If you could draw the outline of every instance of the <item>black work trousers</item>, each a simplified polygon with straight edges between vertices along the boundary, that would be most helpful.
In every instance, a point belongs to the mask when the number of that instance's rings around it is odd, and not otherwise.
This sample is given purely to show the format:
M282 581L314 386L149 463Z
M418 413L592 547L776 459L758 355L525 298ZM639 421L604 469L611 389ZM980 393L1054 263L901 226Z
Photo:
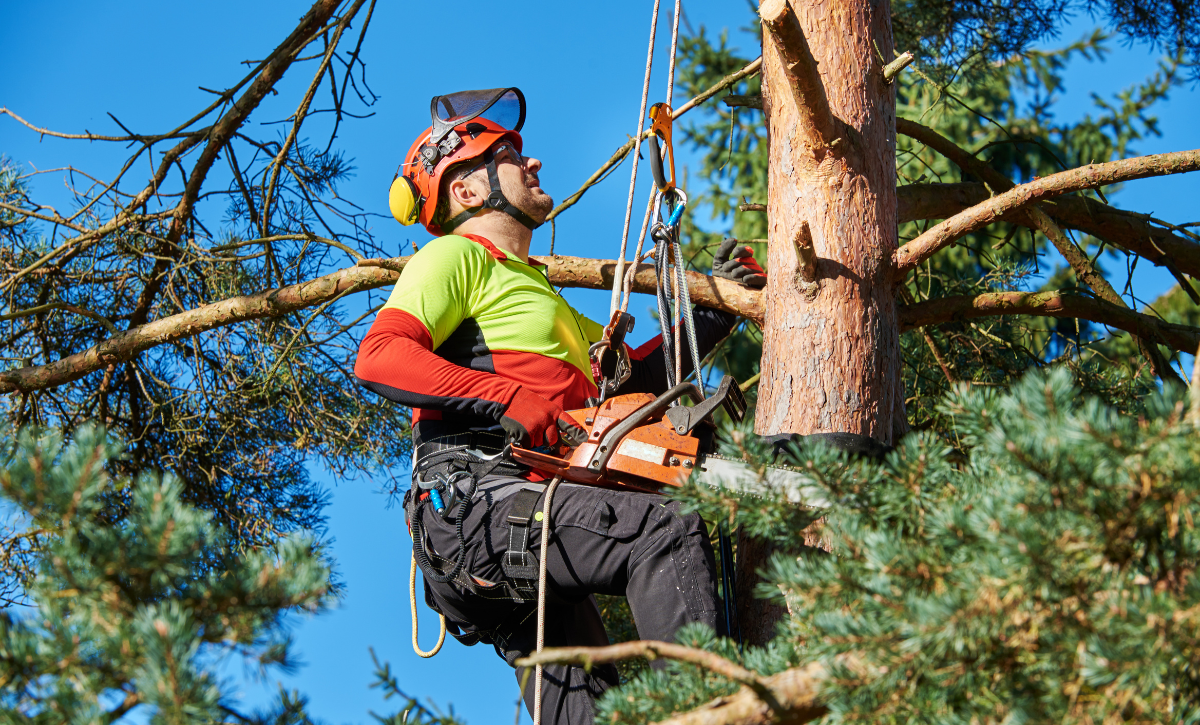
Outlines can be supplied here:
M640 638L672 641L680 626L695 621L718 627L714 556L704 522L696 514L681 515L676 504L656 495L562 483L554 493L547 569L546 647L607 645L608 641L593 594L626 595ZM509 664L536 650L536 594L514 592L500 564L510 542L508 514L518 490L546 486L504 476L486 476L464 522L466 566L462 574L446 584L426 579L426 600L445 615L452 630L463 642L490 642ZM576 666L552 665L545 667L543 687L543 723L562 725L592 724L595 700L618 679L614 665L594 666L590 673ZM458 543L454 527L425 505L420 512L434 565L448 567L447 560L456 558ZM535 521L529 529L527 547L535 559L540 553L541 525ZM534 699L533 676L530 672L523 695L527 707L532 713ZM526 674L518 667L517 678L520 683Z

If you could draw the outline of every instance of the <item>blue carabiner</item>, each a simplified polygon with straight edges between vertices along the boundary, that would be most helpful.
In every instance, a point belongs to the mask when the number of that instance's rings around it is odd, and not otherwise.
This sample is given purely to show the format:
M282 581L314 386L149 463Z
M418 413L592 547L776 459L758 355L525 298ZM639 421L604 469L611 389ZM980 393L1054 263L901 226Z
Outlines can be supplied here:
M434 506L436 512L440 515L445 511L445 505L439 491L435 488L430 490L430 498Z
M677 225L686 206L686 201L683 201L677 205L672 212L667 222L666 226L673 227Z

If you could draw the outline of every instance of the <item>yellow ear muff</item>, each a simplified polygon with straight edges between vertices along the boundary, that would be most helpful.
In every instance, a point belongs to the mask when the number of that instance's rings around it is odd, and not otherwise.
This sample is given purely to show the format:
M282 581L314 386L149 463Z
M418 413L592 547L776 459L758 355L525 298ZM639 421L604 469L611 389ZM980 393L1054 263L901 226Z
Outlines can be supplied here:
M390 210L396 220L401 224L406 226L414 224L418 219L420 211L422 200L413 182L407 176L399 175L392 182L389 193L389 204Z

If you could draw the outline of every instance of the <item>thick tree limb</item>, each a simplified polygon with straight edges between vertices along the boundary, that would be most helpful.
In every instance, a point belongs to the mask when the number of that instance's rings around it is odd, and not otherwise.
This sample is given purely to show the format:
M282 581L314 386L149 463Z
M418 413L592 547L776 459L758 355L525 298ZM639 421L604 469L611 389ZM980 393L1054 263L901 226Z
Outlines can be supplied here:
M1049 239L1075 272L1078 279L1102 299L1120 307L1129 307L1088 256L1064 234L1061 228L1037 205L1033 204L1019 210L1017 214L1030 226L1040 231ZM917 140L949 159L964 171L981 179L996 192L1007 192L1016 186L1011 180L982 160L958 146L932 129L907 119L896 118L897 131ZM1181 384L1183 382L1156 346L1139 338L1135 339L1140 351L1149 361L1155 376Z
M776 713L753 692L745 689L728 697L718 698L701 707L662 721L660 725L800 725L816 720L828 712L818 701L817 696L821 685L829 676L828 669L822 664L814 663L803 667L790 669L764 679L764 683L779 704L782 712Z
M208 330L257 319L280 316L326 303L340 296L393 284L410 257L362 260L359 265L306 282L228 299L147 323L116 335L88 349L51 363L0 372L0 393L23 392L63 385L115 363L126 362L149 348L194 336ZM694 302L749 317L761 324L763 315L760 291L745 288L735 282L689 272L689 287ZM574 257L552 257L547 260L550 281L557 286L602 289L611 287L616 261ZM654 293L655 281L652 265L639 265L633 284L634 292Z
M733 695L716 699L701 707L663 721L663 725L760 725L784 723L795 725L810 722L824 715L827 710L817 702L817 695L821 684L828 676L828 667L815 663L764 678L712 653L680 645L653 641L633 641L605 647L550 648L518 660L516 666L527 667L539 664L562 663L579 665L588 668L595 664L609 663L637 657L652 659L661 657L695 664L743 685L744 689Z
M1176 350L1191 353L1200 345L1200 329L1188 326L1175 324L1094 298L1057 291L1035 293L1009 292L987 293L975 296L957 296L926 301L913 305L900 307L899 314L903 332L923 326L982 317L1005 315L1024 315L1086 319L1162 344Z
M1183 273L1200 278L1200 244L1151 223L1145 215L1121 210L1092 199L1073 196L1060 198L1041 204L1042 209L1061 226L1081 231L1139 255L1160 266L1173 265ZM949 184L912 184L898 187L899 222L933 219L947 219L990 198L991 194L983 183L968 182ZM1024 225L1029 222L1015 211L1000 218L1004 221Z
M208 330L257 319L277 317L329 302L341 296L394 284L409 257L361 260L358 265L303 283L227 299L157 320L115 335L93 347L51 363L0 372L0 393L27 392L66 384L104 368L133 359L147 349L194 336ZM961 319L1014 314L1083 318L1157 341L1179 351L1192 352L1200 345L1200 329L1169 323L1150 316L1087 297L1054 293L996 293L940 299L898 308L903 330ZM762 324L763 310L762 293L728 280L688 272L692 302L742 315ZM594 289L610 289L616 261L557 256L547 259L549 280L557 286ZM634 292L652 294L656 285L652 265L639 265L633 284Z
M759 325L763 324L764 310L761 291L747 288L731 280L710 277L693 271L688 271L688 285L693 302L747 317ZM557 256L544 259L548 266L549 277L552 283L563 287L597 289L611 288L616 262L612 260ZM636 293L654 294L657 286L652 264L639 264L633 280L632 291Z
M1058 173L1014 188L947 219L898 249L894 257L896 275L902 276L933 255L963 236L996 221L1007 214L1037 202L1074 191L1142 178L1194 171L1200 168L1200 150L1189 150L1134 158L1100 164L1094 164Z
M0 393L44 389L68 383L112 364L126 362L149 348L194 336L202 332L240 322L270 317L277 317L326 302L340 295L383 286L395 281L399 273L377 267L353 267L307 282L246 296L235 297L147 323L111 337L86 350L45 365L27 367L0 373Z
M832 145L839 134L817 67L817 62L812 53L795 12L787 0L764 0L758 7L764 30L774 37L778 50L783 61L784 72L791 87L801 124L814 129L826 146Z

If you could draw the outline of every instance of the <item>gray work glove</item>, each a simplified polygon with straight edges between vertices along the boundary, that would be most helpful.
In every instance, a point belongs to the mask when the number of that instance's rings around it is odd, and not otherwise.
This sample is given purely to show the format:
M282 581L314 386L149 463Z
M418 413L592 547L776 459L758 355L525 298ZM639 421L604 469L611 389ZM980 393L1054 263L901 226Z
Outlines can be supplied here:
M761 289L766 285L767 280L766 273L756 260L752 248L745 245L740 245L737 239L725 239L718 248L713 261L712 276L726 278L752 288Z

